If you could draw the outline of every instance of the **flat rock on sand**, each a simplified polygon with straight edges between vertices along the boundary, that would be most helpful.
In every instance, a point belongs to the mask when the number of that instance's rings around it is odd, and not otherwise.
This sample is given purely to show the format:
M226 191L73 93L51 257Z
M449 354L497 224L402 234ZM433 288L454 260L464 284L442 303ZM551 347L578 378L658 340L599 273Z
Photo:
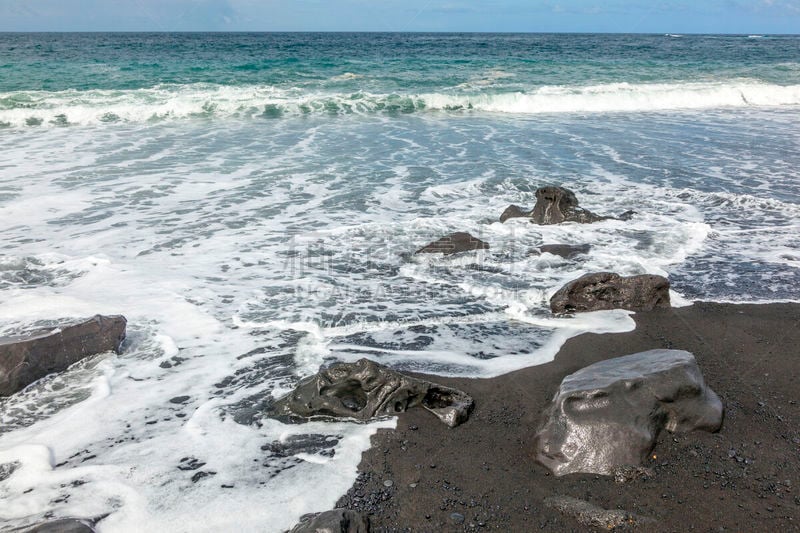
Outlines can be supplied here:
M469 421L455 429L427 422L429 414L412 410L399 416L397 431L380 431L373 439L374 447L363 455L358 481L337 505L370 513L372 531L448 532L453 531L584 531L590 528L544 502L555 496L575 498L602 509L619 509L654 521L640 527L645 531L798 531L800 516L800 390L797 385L800 374L800 304L741 305L699 303L689 307L659 310L634 316L638 328L631 333L579 336L567 342L553 362L488 380L429 378L472 394L476 405ZM531 449L540 418L564 377L599 360L657 348L681 349L693 352L708 385L720 396L726 408L724 425L718 433L661 434L641 476L627 476L621 484L611 476L579 474L557 477L535 462Z

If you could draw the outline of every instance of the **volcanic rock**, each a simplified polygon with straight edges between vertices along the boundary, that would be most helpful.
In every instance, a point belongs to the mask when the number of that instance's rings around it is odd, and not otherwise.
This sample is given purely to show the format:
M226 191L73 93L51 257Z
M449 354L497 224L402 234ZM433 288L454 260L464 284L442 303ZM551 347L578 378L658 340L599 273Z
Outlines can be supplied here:
M500 219L501 223L511 218L519 218L530 217L532 210L525 210L516 205L511 205L501 214Z
M489 244L465 232L457 232L446 236L423 247L415 252L415 254L424 253L440 253L447 255L468 251L485 249L489 249Z
M500 215L500 223L512 218L530 218L531 222L541 225L558 224L564 222L591 223L604 220L628 220L636 213L632 211L627 211L618 217L603 216L595 214L588 210L580 207L576 195L571 190L557 186L545 186L536 190L536 204L532 210L528 210L512 204Z
M473 406L473 399L464 392L404 375L366 359L362 359L354 363L337 363L300 382L293 392L277 400L266 410L269 416L290 421L300 421L313 418L344 418L365 421L380 417L397 415L413 407L420 406L431 412L451 428L467 420Z
M544 416L543 425L536 435L534 448L536 460L558 475L585 473L613 475L626 465L640 466L649 455L661 430L678 433L700 430L715 432L722 426L723 406L716 394L706 385L693 355L687 351L658 349L598 362L565 377Z
M551 297L550 306L553 313L582 312L615 309L624 309L634 311L650 311L656 308L670 308L669 282L665 277L654 275L641 275L624 277L608 272L587 274L566 284Z
M7 396L13 394L46 375L64 370L76 362L88 356L111 351L118 352L125 337L126 319L122 316L105 316L97 315L88 319L64 322L52 328L35 331L24 335L8 337L0 337L0 396Z

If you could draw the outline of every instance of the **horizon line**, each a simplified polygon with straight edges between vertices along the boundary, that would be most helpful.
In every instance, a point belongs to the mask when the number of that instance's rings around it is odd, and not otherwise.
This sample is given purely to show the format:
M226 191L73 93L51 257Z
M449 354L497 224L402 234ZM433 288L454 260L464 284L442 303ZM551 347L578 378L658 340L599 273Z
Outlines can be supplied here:
M700 36L747 36L752 35L775 36L800 36L800 33L740 32L736 33L724 32L675 32L600 31L486 31L469 30L429 31L391 31L369 30L0 30L0 34L86 34L109 33L131 34L135 33L172 34L178 33L187 34L251 34L255 33L266 34L322 34L326 33L335 34L412 34L451 35L464 34L509 35L640 35L681 36L685 35Z

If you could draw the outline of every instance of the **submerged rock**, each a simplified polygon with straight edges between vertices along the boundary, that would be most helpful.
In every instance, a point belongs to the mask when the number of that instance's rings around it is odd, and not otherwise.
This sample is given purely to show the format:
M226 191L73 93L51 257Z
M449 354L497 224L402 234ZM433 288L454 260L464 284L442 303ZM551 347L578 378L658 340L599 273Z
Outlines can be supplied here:
M570 282L556 292L550 299L550 306L553 313L582 312L616 309L624 309L634 311L650 311L656 308L670 308L669 282L665 277L654 275L641 275L625 277L609 272L587 274Z
M301 519L301 522L294 527L290 533L369 533L370 528L368 517L352 510L342 509L335 509L314 515L307 515Z
M598 362L565 377L544 417L544 422L535 439L535 459L557 475L584 473L614 475L627 465L640 466L649 455L661 430L678 433L700 430L715 432L722 426L723 407L719 398L705 383L693 355L687 351L658 349Z
M415 254L424 253L440 253L447 255L468 251L485 249L489 249L489 244L465 232L457 232L446 236L423 247L415 252Z
M125 337L126 319L122 316L105 316L97 315L89 319L65 322L54 327L37 331L24 335L8 337L0 337L0 396L7 396L15 393L37 380L49 374L62 371L81 359L93 355L110 351L118 352L121 344Z
M71 518L52 520L29 526L9 530L8 533L94 533L95 529L92 525L93 521Z
M569 259L588 253L592 246L588 244L577 245L559 244L549 244L547 245L543 245L536 249L536 252L541 253L547 253Z
M267 411L268 416L294 421L313 418L345 418L366 421L377 417L397 415L413 407L420 406L431 412L451 428L466 421L473 406L473 399L464 392L404 375L366 359L362 359L354 363L337 363L300 382L293 392L275 401Z

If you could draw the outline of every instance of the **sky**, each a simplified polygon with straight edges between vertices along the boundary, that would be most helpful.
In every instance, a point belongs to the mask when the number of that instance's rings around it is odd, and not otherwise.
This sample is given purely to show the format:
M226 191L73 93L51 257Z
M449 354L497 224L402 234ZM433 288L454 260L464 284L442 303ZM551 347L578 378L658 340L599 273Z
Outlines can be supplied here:
M0 0L0 31L407 31L566 32L700 33L800 33L800 0L430 0Z

